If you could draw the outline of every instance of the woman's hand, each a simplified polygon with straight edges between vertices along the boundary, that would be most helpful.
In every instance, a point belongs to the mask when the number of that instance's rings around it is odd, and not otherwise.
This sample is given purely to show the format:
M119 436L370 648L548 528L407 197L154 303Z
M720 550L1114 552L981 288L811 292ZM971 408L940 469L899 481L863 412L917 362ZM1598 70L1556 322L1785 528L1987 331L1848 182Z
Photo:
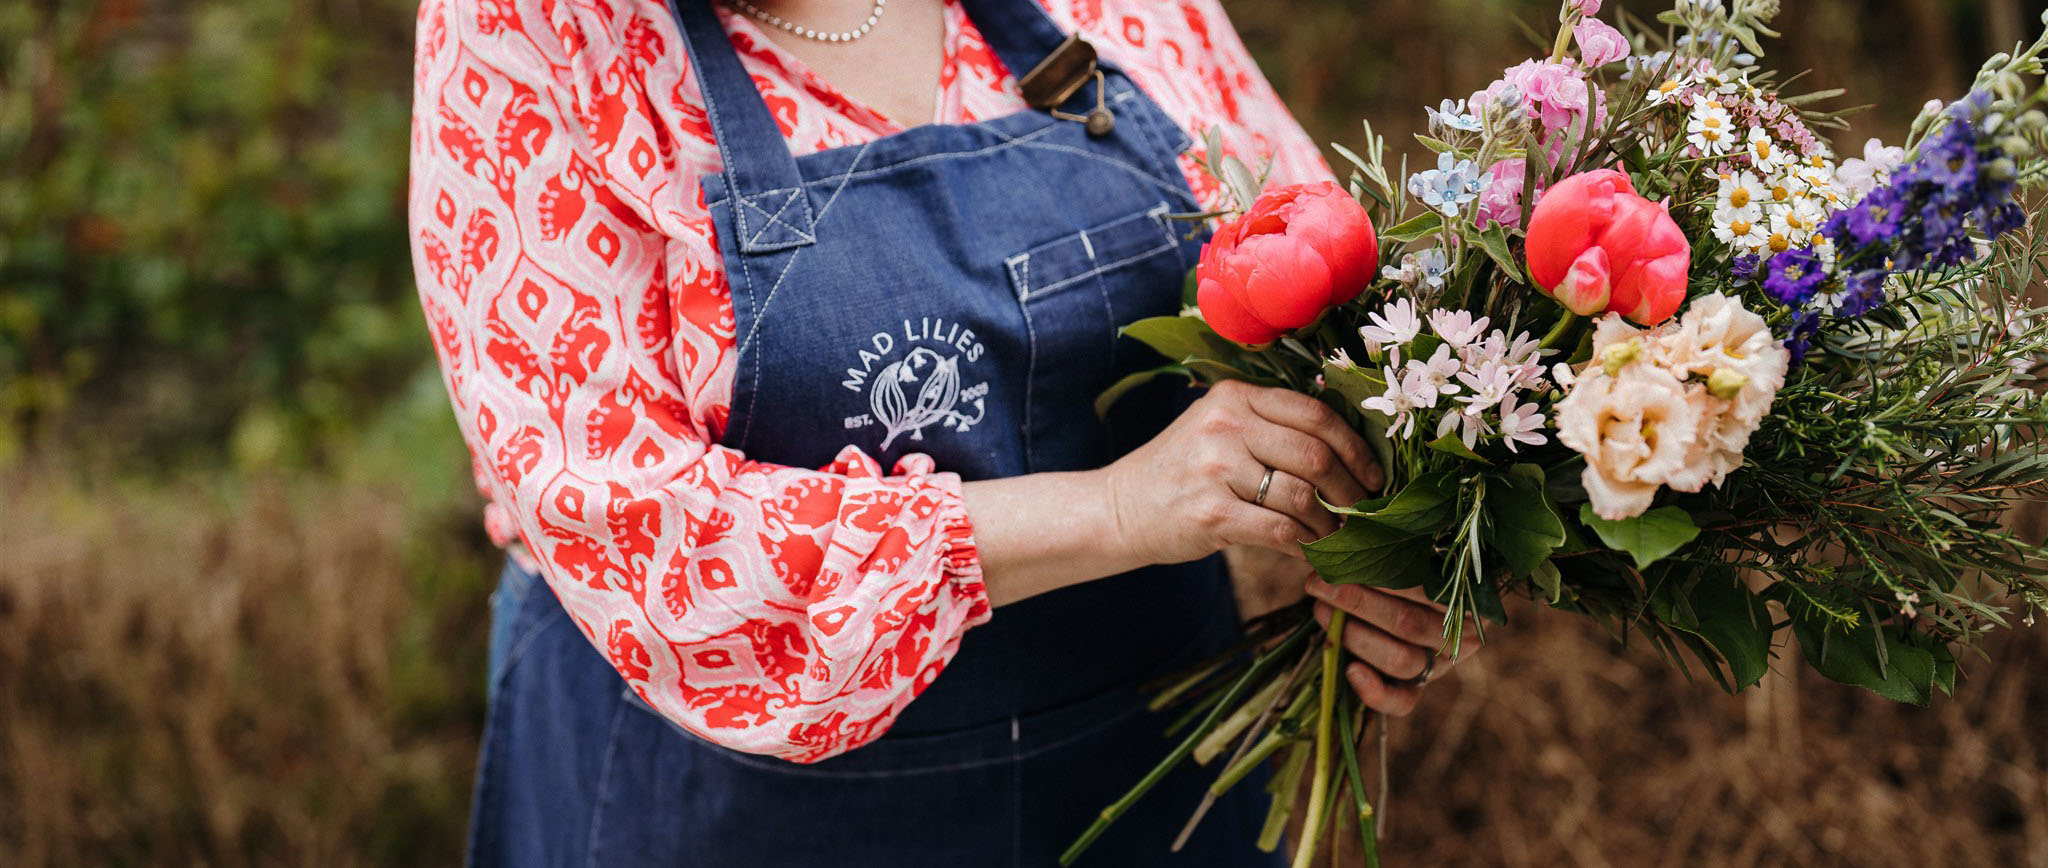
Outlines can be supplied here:
M1383 476L1368 446L1324 403L1296 392L1225 382L1213 387L1154 439L1106 468L1091 471L1044 473L966 483L962 488L992 605L1002 606L1059 588L1150 565L1194 561L1234 544L1276 550L1300 559L1297 544L1335 531L1339 522L1316 501L1353 504L1381 486ZM1269 469L1273 473L1262 500L1259 488Z
M1317 500L1349 505L1381 486L1384 477L1368 445L1320 400L1291 391L1228 381L1217 384L1151 441L1103 470L1116 536L1141 562L1176 563L1199 559L1234 544L1296 552L1297 543L1316 539L1336 529L1338 522ZM1273 475L1261 499L1260 488L1269 470Z
M1307 583L1307 592L1318 600L1313 610L1318 623L1327 626L1334 608L1348 613L1342 643L1354 660L1346 666L1346 679L1368 707L1392 716L1404 716L1414 709L1423 686L1478 650L1477 631L1469 619L1465 626L1463 644L1457 657L1437 655L1444 642L1445 608L1429 599L1422 589L1386 590L1360 585L1334 585L1312 576Z

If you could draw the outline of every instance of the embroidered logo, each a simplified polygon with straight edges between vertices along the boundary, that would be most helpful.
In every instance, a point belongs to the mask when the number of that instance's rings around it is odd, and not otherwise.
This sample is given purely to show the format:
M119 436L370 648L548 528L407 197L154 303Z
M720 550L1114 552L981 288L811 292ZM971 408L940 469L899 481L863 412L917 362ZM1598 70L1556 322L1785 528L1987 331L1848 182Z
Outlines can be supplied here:
M986 352L971 328L932 317L902 321L900 334L884 330L871 336L868 347L858 350L859 367L848 367L842 386L855 393L865 393L870 412L844 418L844 426L848 431L878 424L885 434L879 449L887 450L899 436L907 433L910 440L922 440L925 429L934 425L965 433L984 418L988 382L963 387L962 363L975 364Z

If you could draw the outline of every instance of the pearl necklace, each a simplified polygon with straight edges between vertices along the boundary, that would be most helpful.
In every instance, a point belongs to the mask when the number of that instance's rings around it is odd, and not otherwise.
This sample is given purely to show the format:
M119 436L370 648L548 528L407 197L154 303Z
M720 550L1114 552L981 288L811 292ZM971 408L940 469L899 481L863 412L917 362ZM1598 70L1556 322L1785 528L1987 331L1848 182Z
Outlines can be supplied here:
M844 43L854 41L868 34L877 24L884 9L886 0L875 0L870 14L862 25L853 30L837 32L823 32L791 22L775 14L762 9L747 0L727 0L731 5L760 22L771 25L798 37L826 43Z

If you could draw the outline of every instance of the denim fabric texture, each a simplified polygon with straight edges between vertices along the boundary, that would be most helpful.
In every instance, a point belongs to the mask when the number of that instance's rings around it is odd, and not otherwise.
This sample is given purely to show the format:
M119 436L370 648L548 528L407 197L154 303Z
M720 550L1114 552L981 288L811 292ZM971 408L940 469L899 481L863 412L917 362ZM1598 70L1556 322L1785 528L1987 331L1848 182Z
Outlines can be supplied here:
M1139 391L1098 420L1092 399L1125 374L1158 363L1116 330L1136 318L1173 313L1202 239L1168 215L1199 210L1175 159L1191 140L1133 82L1106 63L1101 88L1117 122L1108 136L1034 110L969 125L923 125L865 144L794 157L705 0L673 0L726 168L703 181L732 288L740 355L725 443L760 461L816 468L852 443L887 465L916 451L968 480L1099 467L1156 433L1191 397L1173 383ZM491 707L479 775L470 864L482 866L1048 866L1095 815L1169 751L1168 715L1147 713L1137 685L1225 648L1237 634L1235 611L1219 558L1094 581L1005 607L964 638L959 655L878 741L808 766L730 751L682 730L641 703L565 614L543 581L509 565L494 599ZM1215 770L1180 769L1091 849L1084 865L1262 866L1277 860L1252 848L1265 808L1259 780L1247 781L1215 807L1183 853L1167 850ZM1030 69L1065 37L1033 0L962 0L978 28L1012 71ZM1083 113L1098 100L1091 82L1063 108Z

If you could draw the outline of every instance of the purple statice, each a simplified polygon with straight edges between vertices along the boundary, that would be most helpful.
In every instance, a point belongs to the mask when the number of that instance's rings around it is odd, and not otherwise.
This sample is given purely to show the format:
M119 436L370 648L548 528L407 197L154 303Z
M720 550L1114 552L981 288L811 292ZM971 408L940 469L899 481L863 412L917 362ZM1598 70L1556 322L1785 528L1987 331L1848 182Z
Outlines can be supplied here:
M1755 283L1761 270L1762 260L1758 254L1746 253L1734 257L1730 263L1730 273L1733 280L1739 285Z
M1836 314L1854 317L1883 304L1884 274L1952 268L1974 260L1980 252L1972 233L1993 239L2025 224L2025 214L2015 200L2011 158L1982 134L1980 121L1989 104L1989 95L1979 92L1949 106L1945 125L1922 145L1914 159L1899 168L1886 183L1828 219L1819 233L1836 247L1845 300ZM1776 278L1779 286L1772 291L1783 300L1810 297L1805 269L1792 277Z
M1962 119L1954 119L1944 128L1941 136L1931 147L1924 149L1912 167L1917 177L1945 190L1966 190L1975 186L1978 180L1978 158L1974 126Z
M1826 271L1817 253L1812 248L1792 248L1777 254L1769 260L1764 277L1764 288L1776 299L1789 306L1798 307L1810 300L1826 277Z
M1886 299L1883 286L1888 273L1882 268L1866 268L1849 272L1842 277L1843 290L1841 299L1834 313L1838 316L1852 318L1859 317L1883 305Z
M1811 342L1820 330L1821 316L1817 311L1805 310L1796 313L1790 321L1787 335L1783 344L1790 354L1792 365L1796 366L1803 363L1811 348Z
M1823 234L1834 241L1842 249L1855 250L1884 242L1897 236L1903 211L1898 191L1890 186L1878 188L1850 207L1834 213L1823 228Z

